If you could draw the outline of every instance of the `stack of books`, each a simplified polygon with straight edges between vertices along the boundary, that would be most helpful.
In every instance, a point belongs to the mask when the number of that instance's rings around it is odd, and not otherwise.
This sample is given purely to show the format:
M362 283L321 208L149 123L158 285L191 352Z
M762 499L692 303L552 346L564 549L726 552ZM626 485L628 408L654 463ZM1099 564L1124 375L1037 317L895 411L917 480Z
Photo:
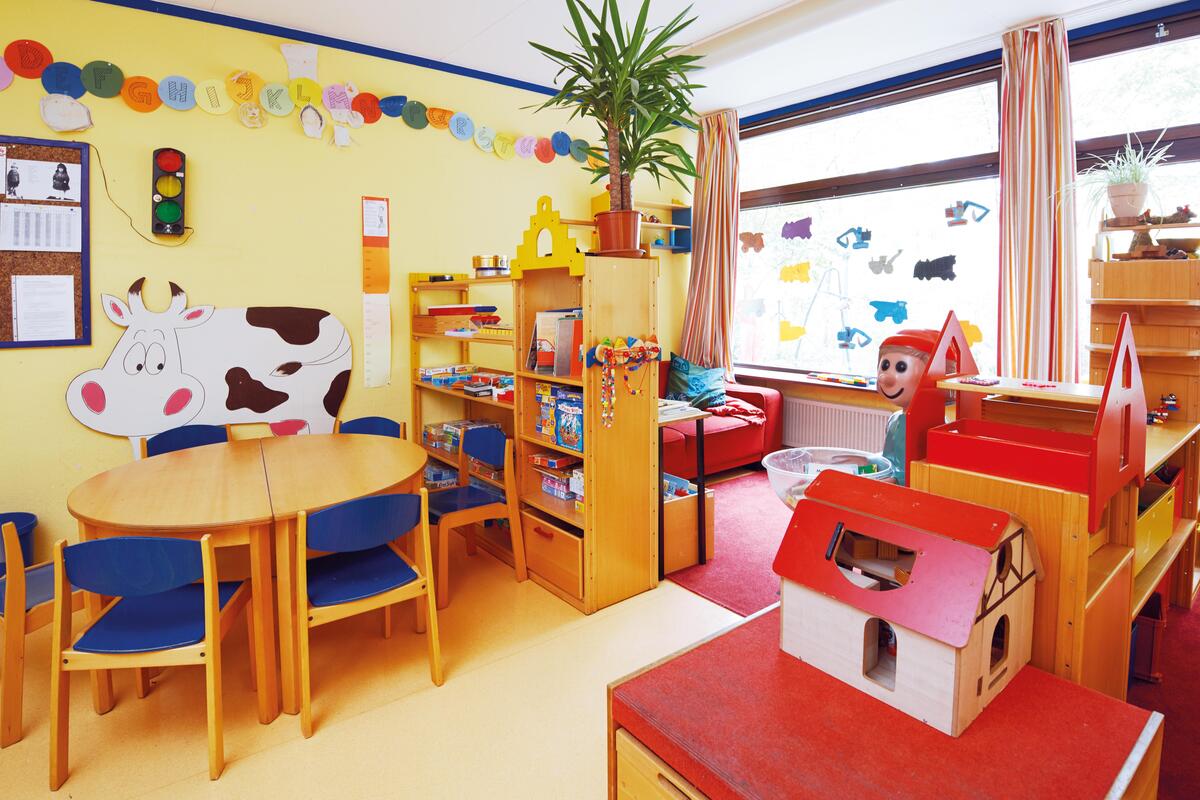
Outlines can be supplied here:
M578 377L582 375L583 363L583 351L582 310L576 308L536 312L533 336L527 358L526 368L539 374L551 375L559 377Z

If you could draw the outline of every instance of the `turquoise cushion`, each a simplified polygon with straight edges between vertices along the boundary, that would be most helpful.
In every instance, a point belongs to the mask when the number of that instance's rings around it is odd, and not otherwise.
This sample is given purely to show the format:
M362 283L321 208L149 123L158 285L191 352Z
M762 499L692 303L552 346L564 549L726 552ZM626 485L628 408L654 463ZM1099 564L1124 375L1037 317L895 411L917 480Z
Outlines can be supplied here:
M667 388L667 399L687 401L690 405L702 409L726 404L724 373L722 368L705 369L676 354L672 353Z

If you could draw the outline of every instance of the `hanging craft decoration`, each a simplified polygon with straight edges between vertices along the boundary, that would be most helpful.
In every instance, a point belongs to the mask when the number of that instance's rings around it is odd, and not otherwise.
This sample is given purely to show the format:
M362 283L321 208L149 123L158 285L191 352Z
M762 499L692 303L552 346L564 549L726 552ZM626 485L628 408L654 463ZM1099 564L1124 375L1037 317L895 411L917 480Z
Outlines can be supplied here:
M750 232L739 233L739 239L741 243L741 252L746 253L753 249L755 253L761 252L764 247L763 234L759 232L752 233Z
M234 107L233 101L226 90L224 82L217 79L210 79L197 83L195 90L196 105L207 113L215 115L223 115L229 113Z
M81 70L81 80L86 90L97 97L104 98L116 97L120 92L125 78L120 68L110 62L98 60L87 63Z
M781 342L792 341L799 339L806 334L806 328L801 325L796 325L786 320L781 320L779 324L779 339Z
M39 110L42 121L53 130L61 133L82 131L91 128L93 124L90 111L87 107L74 98L64 94L50 94L41 98Z
M952 281L957 277L953 268L956 262L956 256L948 255L935 259L919 260L914 266L913 277L920 280L931 280L935 278Z
M964 333L968 346L973 346L982 342L984 337L980 327L964 319L960 323Z
M973 221L978 222L985 218L991 209L969 200L967 201L958 201L952 206L945 209L945 215L948 220L946 226L953 227L966 225L968 221L965 217L966 211L972 208L976 209L972 216Z
M275 116L289 116L295 108L295 104L288 92L287 86L280 83L271 83L263 86L259 94L259 100L264 110Z
M78 99L84 95L86 90L81 79L81 69L75 65L67 62L53 62L42 72L41 79L44 88L47 93L52 95L56 94L67 95L74 99Z
M893 271L894 262L903 253L902 249L897 251L894 255L889 258L885 256L881 256L870 259L868 266L872 273L877 275L883 273L891 274Z
M540 163L551 163L558 158L569 158L578 163L601 164L587 139L573 139L568 132L559 130L544 138L516 133L499 134L491 127L474 122L469 114L442 107L431 108L404 95L385 95L359 91L348 81L323 87L317 81L317 46L305 44L280 44L280 50L287 65L287 81L269 82L255 72L241 68L222 77L195 82L175 74L159 82L142 75L127 76L117 65L105 60L91 60L81 69L73 63L55 61L49 49L39 42L21 38L5 45L0 63L0 92L10 86L14 76L41 80L48 95L78 99L87 93L105 99L120 95L128 107L140 113L152 112L164 104L176 111L187 111L198 106L208 114L223 115L235 110L244 127L257 128L264 126L268 115L285 117L299 109L302 131L311 138L322 139L326 118L315 106L323 104L336 127L358 128L378 122L383 116L404 119L409 128L447 130L459 141L472 140L480 150L507 161L516 155L526 159L536 156ZM80 110L56 100L48 104L52 116L68 108L77 116ZM350 144L349 132L335 131L336 145Z
M781 282L796 282L807 283L811 281L810 271L811 267L811 263L806 261L784 266L780 269L779 278Z
M32 79L39 78L44 70L54 61L48 47L34 40L22 39L11 42L4 50L4 61L14 74L23 78Z
M524 232L522 241L517 248L516 256L510 263L511 278L520 279L524 270L552 268L567 266L569 275L582 276L585 270L585 257L579 250L574 238L569 235L568 227L562 223L560 213L554 210L550 196L541 196L538 200L535 214L530 217L530 227ZM551 254L538 256L538 241L542 231L549 231L551 238Z
M148 113L154 111L161 105L162 101L157 92L157 82L145 76L133 76L125 79L121 92L122 100L132 109L141 113Z
M622 370L622 379L627 392L633 397L644 393L647 372L642 372L640 384L635 388L630 383L629 374L640 370L644 365L661 360L661 348L655 336L651 336L644 340L635 337L625 338L618 337L615 341L607 337L587 352L586 363L588 367L600 366L601 370L600 396L601 423L604 428L611 428L615 419L616 391L616 370Z
M843 248L860 249L865 249L869 247L871 238L871 230L860 227L851 227L836 238L837 244ZM854 241L850 242L852 236Z
M839 349L848 349L863 348L871 344L872 338L859 328L846 326L839 330L836 335L837 345Z
M784 223L781 233L782 238L789 239L797 238L806 239L810 239L812 236L811 228L812 224L812 216Z
M887 301L875 300L868 303L875 308L874 317L876 321L882 322L890 317L895 324L901 324L908 319L908 313L906 307L906 301Z

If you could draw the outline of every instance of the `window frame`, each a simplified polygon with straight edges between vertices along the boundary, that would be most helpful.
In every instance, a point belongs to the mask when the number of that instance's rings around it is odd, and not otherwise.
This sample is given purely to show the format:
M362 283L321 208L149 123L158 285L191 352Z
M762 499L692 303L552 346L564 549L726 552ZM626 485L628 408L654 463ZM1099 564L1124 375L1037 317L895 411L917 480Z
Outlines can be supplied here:
M740 209L745 210L869 194L999 176L999 151L994 151L936 161L768 187L740 193ZM998 107L1002 75L999 50L993 57L943 72L933 77L925 76L855 97L839 97L799 111L787 111L741 126L738 139L746 139L835 118L844 117L992 81L996 82ZM1069 36L1068 57L1071 62L1088 60L1150 46L1200 36L1200 10L1164 16L1149 16L1121 27L1091 32L1104 24L1082 29L1075 38ZM1075 141L1077 172L1095 164L1095 156L1112 157L1132 135L1146 143L1157 140L1160 130L1128 132ZM1171 145L1172 164L1200 161L1200 122L1167 129L1159 143ZM801 367L778 367L735 361L733 367L802 377L818 370ZM1157 35L1164 29L1168 38Z

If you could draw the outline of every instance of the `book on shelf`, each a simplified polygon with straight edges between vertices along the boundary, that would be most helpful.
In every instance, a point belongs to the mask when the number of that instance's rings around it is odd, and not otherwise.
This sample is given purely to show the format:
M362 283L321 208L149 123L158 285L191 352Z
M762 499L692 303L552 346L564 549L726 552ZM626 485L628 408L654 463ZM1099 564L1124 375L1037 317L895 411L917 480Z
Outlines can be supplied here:
M582 319L582 308L565 308L536 312L532 339L525 368L540 374L559 375L555 370L559 320L566 319ZM561 374L569 375L569 371Z
M578 316L568 316L558 320L556 326L556 337L554 359L553 375L559 377L581 377L583 365L582 346L582 318Z
M434 316L444 316L488 314L493 314L497 311L497 307L493 305L457 304L450 305L432 305L428 307L427 314Z

